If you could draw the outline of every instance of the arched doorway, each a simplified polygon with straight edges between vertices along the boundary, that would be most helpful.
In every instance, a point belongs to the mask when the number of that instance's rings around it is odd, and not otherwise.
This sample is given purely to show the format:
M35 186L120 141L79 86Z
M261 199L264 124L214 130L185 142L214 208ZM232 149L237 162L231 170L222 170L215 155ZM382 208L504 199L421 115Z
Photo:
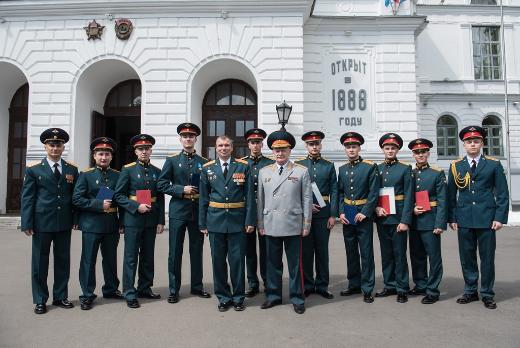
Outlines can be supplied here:
M119 83L110 90L106 97L103 110L104 114L94 111L92 117L92 139L102 136L112 137L117 143L119 147L111 165L114 169L119 169L125 164L133 161L135 157L133 149L129 142L131 137L139 133L141 121L140 122L141 110L141 82L137 79L131 79Z
M7 194L6 201L6 212L16 212L20 210L20 198L26 164L27 130L28 108L29 85L26 83L18 89L12 98L9 110L9 125L8 148Z
M243 137L246 131L257 126L257 96L253 88L241 80L227 79L216 83L207 91L203 100L202 112L203 128L202 150L203 156L213 159L216 157L215 150L215 142L217 137L221 135L226 135L234 140L234 156L239 158L248 155L248 150L247 143Z

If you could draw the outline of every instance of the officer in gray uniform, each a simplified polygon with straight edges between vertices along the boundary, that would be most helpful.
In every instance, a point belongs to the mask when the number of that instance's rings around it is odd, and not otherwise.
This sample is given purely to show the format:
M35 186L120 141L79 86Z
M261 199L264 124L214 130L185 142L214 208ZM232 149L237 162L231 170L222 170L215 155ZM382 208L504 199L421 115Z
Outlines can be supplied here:
M266 236L267 276L266 301L261 305L262 310L282 304L282 275L283 269L282 258L284 246L287 259L287 264L289 272L289 296L295 312L301 314L305 313L302 266L301 262L302 254L302 238L309 234L311 226L313 202L311 180L307 168L289 161L291 150L295 145L295 138L283 129L270 134L267 142L275 157L276 163L265 167L259 172L257 204L258 227L261 234Z

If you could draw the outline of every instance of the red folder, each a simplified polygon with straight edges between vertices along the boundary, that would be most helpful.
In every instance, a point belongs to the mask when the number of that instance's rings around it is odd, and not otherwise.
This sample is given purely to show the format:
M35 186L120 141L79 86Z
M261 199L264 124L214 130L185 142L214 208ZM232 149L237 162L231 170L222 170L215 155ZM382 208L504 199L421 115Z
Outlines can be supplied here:
M151 205L151 191L149 190L137 190L136 192L137 202L140 204L144 204L152 206Z
M424 190L415 193L415 202L416 206L420 206L425 211L430 211L431 209L428 191Z
M387 195L386 195L379 196L379 197L377 206L380 207L384 208L388 215L389 213L390 215L390 197Z

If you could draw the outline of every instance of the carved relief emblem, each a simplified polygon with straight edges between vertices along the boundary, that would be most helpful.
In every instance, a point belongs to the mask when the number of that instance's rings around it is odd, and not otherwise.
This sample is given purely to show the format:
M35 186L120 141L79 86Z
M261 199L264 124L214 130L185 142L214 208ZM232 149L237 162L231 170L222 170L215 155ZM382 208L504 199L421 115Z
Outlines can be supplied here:
M127 40L130 36L133 30L133 26L132 22L128 19L117 19L115 22L115 30L117 38L121 40Z
M101 39L101 36L103 33L105 26L102 26L99 24L94 20L93 21L89 23L87 27L84 27L85 30L88 38L88 40L92 40Z

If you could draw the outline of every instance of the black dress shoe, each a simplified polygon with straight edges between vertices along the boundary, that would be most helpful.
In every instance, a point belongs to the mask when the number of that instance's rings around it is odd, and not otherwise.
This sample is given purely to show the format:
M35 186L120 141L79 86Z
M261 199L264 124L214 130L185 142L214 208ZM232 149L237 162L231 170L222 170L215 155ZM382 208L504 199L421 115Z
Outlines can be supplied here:
M60 307L60 308L69 309L73 308L74 306L68 299L65 299L61 300L54 300L52 303L52 305Z
M93 300L91 299L86 299L81 301L80 306L81 310L88 310L92 309L93 305Z
M422 304L433 304L438 301L439 297L438 296L426 295L421 301Z
M179 303L179 298L178 294L170 294L168 297L167 302L173 304L177 303L178 301Z
M312 294L316 292L315 291L314 289L308 289L304 290L304 296L307 297Z
M140 307L139 301L136 299L132 299L134 300L127 300L127 306L130 308L135 309Z
M424 289L419 289L415 287L414 288L408 291L408 295L414 296L421 295L426 295L426 290Z
M398 293L397 296L397 300L395 300L399 303L404 303L408 302L408 298L407 294L403 292L404 293Z
M249 288L249 289L245 291L245 295L247 298L251 298L253 297L259 293L259 288L253 287L254 288Z
M485 307L489 309L496 309L497 307L497 306L493 298L491 297L483 297L482 299L482 303L483 301Z
M37 303L34 309L34 313L37 314L43 314L47 312L47 309L46 304L42 303Z
M278 305L281 305L282 303L282 301L280 300L276 300L272 301L266 301L261 305L261 309L268 309Z
M160 299L162 295L154 293L151 291L146 293L140 292L139 291L138 296L139 298L154 299Z
M245 306L244 306L243 302L238 302L240 303L234 303L233 306L234 310L237 311L243 311L245 310Z
M460 304L467 304L479 300L479 298L478 294L474 293L472 294L468 294L464 293L460 298L458 298L456 302Z
M316 293L327 299L333 299L334 297L332 293L327 290L316 290Z
M303 304L299 305L295 304L293 304L294 311L298 314L303 314L305 311L305 305Z
M202 298L211 298L211 294L203 290L192 290L191 293L193 295L195 295Z
M108 294L103 294L103 298L109 299L113 299L122 300L125 298L119 290L116 290L115 292Z
M355 294L359 294L361 293L361 289L359 288L349 288L345 289L340 292L340 296L350 296Z
M226 302L224 303L219 303L218 307L218 311L221 312L225 312L229 309L232 304L231 302Z
M372 293L366 293L364 294L363 295L363 301L366 303L373 303L374 301L374 297L370 294Z
M398 292L394 289L384 288L380 291L378 293L377 291L375 297L386 297L394 295L398 294L396 293Z

